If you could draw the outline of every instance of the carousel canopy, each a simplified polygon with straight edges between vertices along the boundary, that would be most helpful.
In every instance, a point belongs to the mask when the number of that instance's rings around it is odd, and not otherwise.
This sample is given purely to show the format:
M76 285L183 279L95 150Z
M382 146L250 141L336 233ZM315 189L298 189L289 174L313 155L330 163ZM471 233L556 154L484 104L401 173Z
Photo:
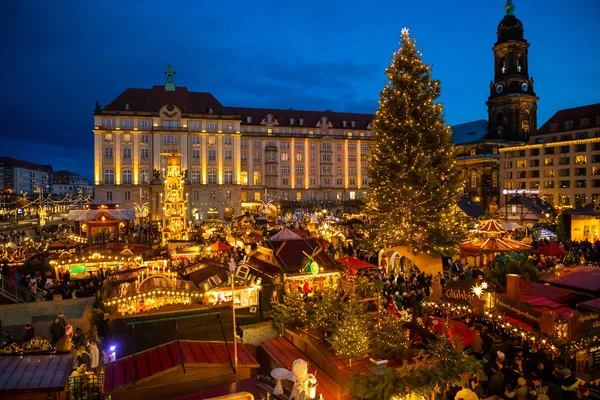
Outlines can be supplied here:
M567 254L567 252L561 248L555 245L555 244L551 242L537 249L535 252L539 254L556 256L565 255Z
M504 234L507 232L495 219L491 219L485 223L484 226L479 229L479 232L484 234L493 235L499 235Z
M296 239L301 239L301 237L288 228L284 228L276 234L271 237L270 240L273 241L278 241Z
M510 239L494 238L479 238L481 239L470 240L466 240L460 243L460 250L464 253L472 253L477 254L485 252L495 253L496 252L523 251L528 251L532 249L531 246L521 242Z
M218 241L210 245L209 249L212 251L225 251L231 249L231 246L228 245L219 241Z

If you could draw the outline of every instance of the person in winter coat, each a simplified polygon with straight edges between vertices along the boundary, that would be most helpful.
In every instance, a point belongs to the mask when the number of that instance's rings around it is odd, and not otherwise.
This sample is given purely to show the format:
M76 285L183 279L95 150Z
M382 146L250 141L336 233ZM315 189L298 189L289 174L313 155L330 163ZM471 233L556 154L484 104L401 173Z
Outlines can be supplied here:
M22 336L24 343L33 339L35 335L35 332L34 327L30 324L26 324L24 327Z
M52 344L55 345L65 334L65 326L60 320L57 316L51 326L50 330L52 337Z
M88 351L90 355L91 363L91 368L95 373L99 373L99 365L100 359L99 350L96 343L94 341L90 341L88 344Z

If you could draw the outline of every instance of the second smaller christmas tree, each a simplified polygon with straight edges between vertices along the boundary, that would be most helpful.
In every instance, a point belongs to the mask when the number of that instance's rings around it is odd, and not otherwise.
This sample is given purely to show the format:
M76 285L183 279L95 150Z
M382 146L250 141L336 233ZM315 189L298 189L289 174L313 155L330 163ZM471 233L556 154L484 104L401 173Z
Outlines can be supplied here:
M369 351L369 331L365 321L365 316L361 303L360 305L353 294L347 303L336 330L332 337L331 344L337 355L348 357L351 365L352 359L359 359L367 356Z

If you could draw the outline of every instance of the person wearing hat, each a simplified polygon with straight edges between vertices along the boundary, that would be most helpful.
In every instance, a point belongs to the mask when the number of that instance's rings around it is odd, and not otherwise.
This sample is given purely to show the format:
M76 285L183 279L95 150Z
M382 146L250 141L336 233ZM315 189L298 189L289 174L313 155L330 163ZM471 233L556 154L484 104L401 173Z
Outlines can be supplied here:
M529 391L526 380L522 376L517 381L517 385L514 391L506 390L505 392L505 396L511 399L516 400L529 400Z
M571 375L571 371L568 369L563 369L563 381L561 387L563 394L563 398L566 400L576 400L578 399L577 395L577 391L580 381L575 377Z

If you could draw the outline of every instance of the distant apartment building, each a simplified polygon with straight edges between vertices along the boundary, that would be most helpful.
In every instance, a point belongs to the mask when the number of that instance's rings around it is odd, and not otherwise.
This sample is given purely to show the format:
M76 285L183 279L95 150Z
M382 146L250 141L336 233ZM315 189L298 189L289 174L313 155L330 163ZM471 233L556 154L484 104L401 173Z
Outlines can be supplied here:
M503 203L518 193L535 194L557 208L581 208L585 205L596 201L600 195L600 103L596 104L558 111L531 136L528 144L500 148L500 183L503 194Z
M45 191L49 191L52 183L52 167L48 165L42 165L10 157L0 157L0 189L3 193L20 194L29 195L40 189Z
M73 198L77 198L81 194L84 198L89 197L93 197L93 186L89 181L89 180L78 174L70 171L63 170L54 172L53 177L53 182L51 192L57 196L62 197L69 195Z

